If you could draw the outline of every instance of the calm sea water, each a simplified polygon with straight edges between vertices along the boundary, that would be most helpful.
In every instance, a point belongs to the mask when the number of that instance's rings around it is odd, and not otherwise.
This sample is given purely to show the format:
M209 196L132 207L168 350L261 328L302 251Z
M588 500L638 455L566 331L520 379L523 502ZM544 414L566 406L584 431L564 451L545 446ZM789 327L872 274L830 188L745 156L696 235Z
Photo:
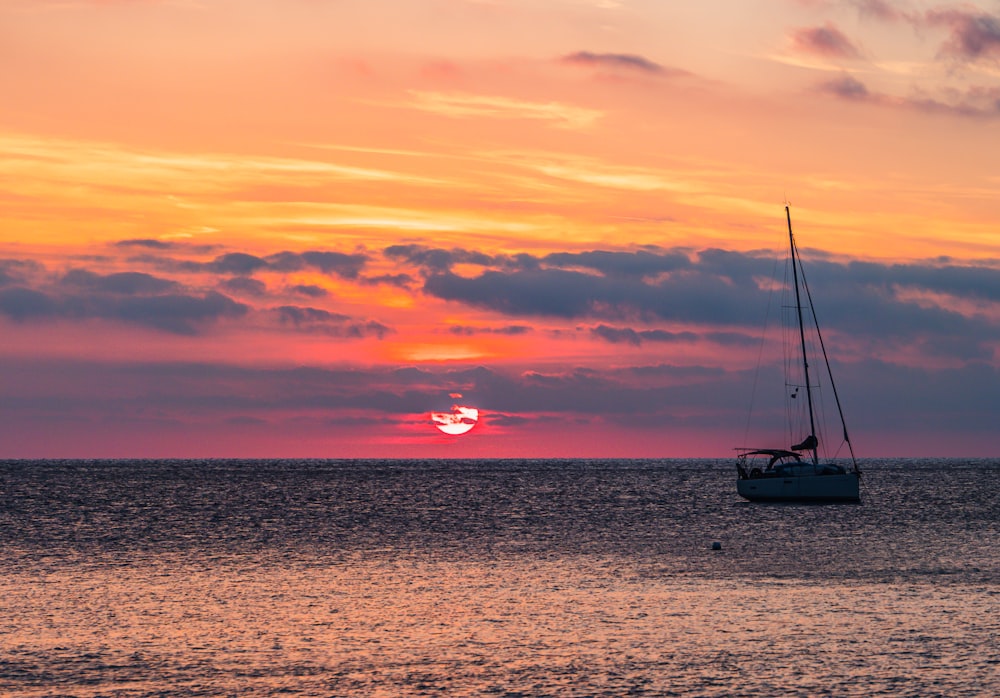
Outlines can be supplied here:
M0 694L22 696L815 696L994 696L1000 689L1000 460L867 462L860 505L770 505L743 503L735 494L735 470L729 461L34 461L0 462Z

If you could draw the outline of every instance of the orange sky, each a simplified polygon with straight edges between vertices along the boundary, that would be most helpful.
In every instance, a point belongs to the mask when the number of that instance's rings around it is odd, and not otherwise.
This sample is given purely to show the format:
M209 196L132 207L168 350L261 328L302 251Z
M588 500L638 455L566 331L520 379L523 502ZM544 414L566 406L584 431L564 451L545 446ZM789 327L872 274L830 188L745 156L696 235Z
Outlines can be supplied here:
M281 0L11 0L0 6L0 217L1 441L10 456L725 456L742 443L771 269L785 242L783 203L791 202L798 241L815 275L818 309L838 360L852 429L861 455L996 455L998 450L1000 311L1000 6L995 2L891 2L887 0L733 0L717 3L665 3L654 0ZM461 438L435 432L428 413L448 408L455 391L480 409L482 423Z

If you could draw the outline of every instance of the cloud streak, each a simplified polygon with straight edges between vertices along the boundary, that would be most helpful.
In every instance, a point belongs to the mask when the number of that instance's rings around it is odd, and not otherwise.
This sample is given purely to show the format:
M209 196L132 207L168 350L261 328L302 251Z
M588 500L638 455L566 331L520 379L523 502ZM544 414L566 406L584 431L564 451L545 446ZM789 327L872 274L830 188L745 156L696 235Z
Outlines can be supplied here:
M280 324L292 326L299 330L321 333L333 337L356 339L371 337L382 339L394 330L389 327L376 321L356 322L350 316L312 307L286 305L273 308L271 312L276 315Z
M478 118L538 121L560 128L577 129L588 129L603 116L603 112L554 101L542 102L523 100L503 96L417 91L410 91L413 101L410 107L452 118Z
M686 71L674 68L668 68L658 63L640 55L624 53L598 53L587 51L579 51L561 57L560 62L568 65L609 70L613 72L623 72L656 76L677 77L691 75Z

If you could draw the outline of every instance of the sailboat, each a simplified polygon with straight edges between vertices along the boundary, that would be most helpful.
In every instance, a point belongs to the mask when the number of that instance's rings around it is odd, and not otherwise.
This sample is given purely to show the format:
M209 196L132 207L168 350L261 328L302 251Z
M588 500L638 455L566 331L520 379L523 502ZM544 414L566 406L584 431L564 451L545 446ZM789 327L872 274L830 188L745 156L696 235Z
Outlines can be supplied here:
M799 389L804 387L809 432L800 442L785 448L737 448L737 494L752 501L821 502L860 502L860 472L848 434L840 401L833 378L827 354L793 234L789 206L785 208L788 231L795 315L797 323L798 357L793 361L785 361L786 368L801 366L801 385L792 385L786 376L786 387L792 400L797 401ZM816 387L811 380L804 310L813 318L810 334L814 331L823 358L850 458L850 465L839 462L821 462L819 455L820 446L817 427Z

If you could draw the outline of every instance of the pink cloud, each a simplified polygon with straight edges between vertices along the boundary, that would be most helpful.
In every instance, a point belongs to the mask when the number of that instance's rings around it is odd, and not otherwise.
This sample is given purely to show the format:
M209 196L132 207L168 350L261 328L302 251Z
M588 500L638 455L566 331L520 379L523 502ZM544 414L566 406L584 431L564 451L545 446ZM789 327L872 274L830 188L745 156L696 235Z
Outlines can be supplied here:
M828 22L822 26L796 29L791 35L792 47L798 52L831 58L856 59L861 57L861 52L836 26Z
M991 59L995 61L1000 60L1000 18L992 15L961 10L942 10L929 12L926 17L929 24L948 27L951 33L941 50L944 55L960 60L972 62Z

